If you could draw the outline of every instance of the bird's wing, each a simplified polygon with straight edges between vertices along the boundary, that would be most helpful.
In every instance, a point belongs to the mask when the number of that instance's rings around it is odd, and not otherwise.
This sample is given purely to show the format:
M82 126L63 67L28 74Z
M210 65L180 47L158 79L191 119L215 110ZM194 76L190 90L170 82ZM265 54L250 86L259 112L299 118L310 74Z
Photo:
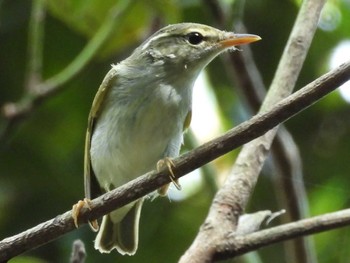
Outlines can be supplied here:
M192 118L192 110L190 109L187 114L185 118L185 120L183 126L183 131L187 130L189 128Z
M97 118L98 118L106 97L117 77L117 70L113 67L107 74L104 79L97 92L93 101L92 107L89 114L88 120L88 124L85 141L84 166L84 181L85 197L89 199L95 198L101 194L101 189L99 185L96 177L92 168L91 161L90 151L92 134L93 134Z

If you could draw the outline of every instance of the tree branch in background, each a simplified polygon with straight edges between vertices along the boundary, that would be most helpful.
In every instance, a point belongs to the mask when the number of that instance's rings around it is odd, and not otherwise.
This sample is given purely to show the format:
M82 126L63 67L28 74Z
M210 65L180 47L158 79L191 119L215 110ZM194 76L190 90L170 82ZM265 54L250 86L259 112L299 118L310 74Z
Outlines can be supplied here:
M42 79L43 48L44 28L45 17L46 13L45 4L43 0L37 0L33 1L30 19L29 25L28 46L27 68L25 84L25 88L28 94L34 93L37 86L41 83Z
M219 244L224 245L228 233L234 233L238 222L238 217L243 213L255 186L264 162L267 157L270 147L277 131L277 127L267 133L263 136L245 145L242 149L238 157L230 175L225 182L216 195L210 208L209 213L193 243L181 258L179 262L211 262L216 252L216 249ZM301 7L292 31L280 61L270 88L261 108L260 112L262 113L274 107L276 103L287 96L292 92L306 56L314 34L316 30L319 17L324 1L312 0L307 0L302 2Z
M272 171L275 176L274 180L277 198L281 207L285 208L287 212L284 221L288 222L307 217L309 213L308 201L303 179L302 163L298 148L291 135L283 124L279 129L271 149L272 163ZM266 88L264 84L260 73L254 61L250 46L243 46L244 52L236 52L222 57L224 62L223 64L233 85L243 97L253 113L258 112L263 100L266 95ZM312 237L293 240L285 243L286 257L287 262L293 262L297 261L300 263L317 262ZM202 0L208 7L218 27L226 28L230 20L225 13L221 1L220 3L216 0ZM242 21L243 17L245 1L235 1L233 8L235 14L233 18L234 32L248 32Z
M70 261L70 263L84 263L86 258L86 251L84 243L79 239L74 241L72 247L72 251Z
M309 218L259 231L242 236L238 235L229 237L228 245L217 247L218 251L214 258L215 261L231 258L256 249L283 241L298 237L317 233L345 226L350 225L350 209L348 209L339 211Z
M176 178L181 177L186 174L221 156L263 134L277 125L285 121L297 113L303 110L350 79L350 61L349 61L319 78L275 105L273 109L259 114L230 130L223 135L202 145L193 150L188 152L173 160L175 165L174 171ZM91 201L92 210L83 209L79 217L79 224L85 223L89 220L97 219L110 212L154 191L163 185L170 183L170 175L168 169L163 172L151 172L144 175ZM6 261L20 254L45 244L75 229L71 211L65 213L14 236L5 239L0 242L0 262ZM205 226L201 229L205 230ZM206 240L203 244L207 244Z
M29 73L29 77L25 86L30 87L19 101L15 103L6 103L2 108L2 114L7 122L5 126L0 132L0 142L5 140L5 139L17 125L33 112L38 106L46 100L64 89L64 85L83 70L93 58L102 46L109 38L112 34L120 21L124 19L124 17L132 4L134 0L120 1L111 10L103 23L92 39L89 41L85 47L70 64L54 76L44 81L35 75L40 69L42 61L41 54L41 44L35 47L42 37L42 20L37 18L38 14L37 9L43 8L43 0L36 0L33 4L33 8L31 21L29 43L30 50ZM35 82L31 83L34 78Z

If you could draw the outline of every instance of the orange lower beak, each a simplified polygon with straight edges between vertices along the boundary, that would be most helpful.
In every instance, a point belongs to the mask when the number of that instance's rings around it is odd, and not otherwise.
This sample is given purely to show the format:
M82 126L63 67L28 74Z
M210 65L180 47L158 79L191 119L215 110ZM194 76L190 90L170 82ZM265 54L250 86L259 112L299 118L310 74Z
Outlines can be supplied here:
M244 44L246 44L261 40L261 37L257 35L249 34L233 34L226 39L224 39L219 42L222 47L226 48Z

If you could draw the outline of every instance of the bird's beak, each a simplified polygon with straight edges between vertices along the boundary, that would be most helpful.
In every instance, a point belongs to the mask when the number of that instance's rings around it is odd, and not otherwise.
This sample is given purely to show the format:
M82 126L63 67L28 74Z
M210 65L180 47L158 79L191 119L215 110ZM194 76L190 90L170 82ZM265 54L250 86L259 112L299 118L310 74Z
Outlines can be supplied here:
M219 41L219 43L223 48L227 48L239 45L246 44L261 40L261 37L257 35L249 34L238 34L230 33L228 36L223 39Z

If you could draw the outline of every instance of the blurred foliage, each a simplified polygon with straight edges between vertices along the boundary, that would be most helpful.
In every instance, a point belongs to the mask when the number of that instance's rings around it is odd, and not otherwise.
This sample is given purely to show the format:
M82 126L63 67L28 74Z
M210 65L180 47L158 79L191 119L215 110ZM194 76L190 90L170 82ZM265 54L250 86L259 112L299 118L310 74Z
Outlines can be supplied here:
M156 1L135 1L124 20L115 28L115 32L113 36L103 48L99 55L103 57L107 56L129 46L131 41L133 44L143 37L150 33L150 26L154 22L155 17L159 17L164 24L178 22L180 18L180 11L174 1L164 1L158 0ZM118 9L120 5L125 3L125 0L110 0L100 1L92 0L88 1L84 0L77 1L67 0L62 1L52 0L47 0L49 10L51 14L63 22L69 27L87 37L92 37L96 32L104 21L106 14Z
M83 197L83 156L86 122L91 103L98 86L111 64L124 58L158 27L171 23L186 21L214 24L210 9L200 0L135 1L126 18L115 29L115 33L89 66L65 86L65 90L45 102L11 134L6 143L0 146L0 239L20 232L69 209L75 202ZM300 148L312 216L349 207L350 107L336 91L319 103L290 120L287 125ZM206 214L213 195L211 186L203 183L201 189L180 203L163 198L147 202L142 213L139 252L133 257L123 257L115 253L101 255L93 249L94 234L87 227L83 227L53 242L14 259L9 262L68 262L73 241L78 238L84 240L87 251L87 262L175 262L190 244ZM47 14L45 20L44 57L43 77L50 77L66 66L80 51L101 25L106 15L123 1L69 0L46 0ZM243 19L249 33L259 34L263 40L251 46L253 53L266 85L270 83L299 7L300 1L251 0L246 2ZM0 6L0 106L6 102L19 100L22 95L27 63L28 35L28 24L32 1L2 0ZM328 70L328 62L332 51L339 42L350 37L350 1L334 0L327 3L320 25L298 82L298 89ZM247 112L232 88L222 69L222 61L217 59L208 67L220 105L223 126L227 129L247 118ZM315 235L317 253L319 262L346 262L350 256L349 228ZM280 209L272 192L265 190L273 187L271 172L266 170L261 177L251 201L250 210ZM262 259L268 262L282 262L283 250L280 243L260 250ZM214 170L219 177L221 169L226 170L234 162L232 154ZM236 1L218 1L225 5L227 13L234 13L231 7Z

